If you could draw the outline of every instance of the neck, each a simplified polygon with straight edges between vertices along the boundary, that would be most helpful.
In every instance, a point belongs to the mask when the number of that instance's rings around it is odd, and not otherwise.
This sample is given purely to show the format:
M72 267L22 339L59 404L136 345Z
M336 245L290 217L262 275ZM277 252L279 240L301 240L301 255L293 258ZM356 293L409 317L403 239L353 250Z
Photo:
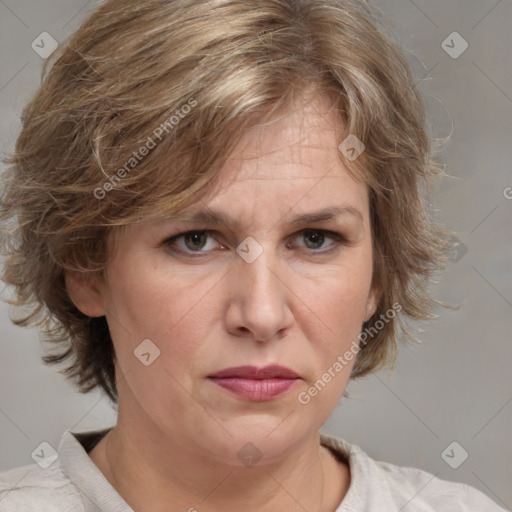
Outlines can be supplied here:
M204 510L214 511L239 510L268 512L277 510L298 511L331 511L335 509L348 489L349 475L346 466L342 475L340 467L328 450L320 446L318 433L307 440L285 459L269 464L249 467L226 464L209 458L207 454L194 452L194 447L187 447L172 438L164 438L157 432L146 429L138 429L138 422L119 422L89 455L123 499L135 510L157 512L161 510L166 512ZM333 486L329 480L329 476L338 483Z

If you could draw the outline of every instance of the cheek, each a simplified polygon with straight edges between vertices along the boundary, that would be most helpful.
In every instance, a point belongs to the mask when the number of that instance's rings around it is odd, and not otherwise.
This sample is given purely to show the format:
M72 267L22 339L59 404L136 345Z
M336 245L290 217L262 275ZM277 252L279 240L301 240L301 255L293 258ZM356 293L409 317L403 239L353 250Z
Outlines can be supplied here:
M141 263L131 263L115 266L109 277L112 292L108 299L109 323L119 360L127 367L138 367L138 363L133 356L133 352L143 340L150 339L160 350L160 363L189 360L208 329L207 321L215 313L211 310L218 302L215 295L217 291L210 279L197 275L182 273L171 273L162 266L145 266Z
M197 373L195 369L199 364L197 355L202 341L208 333L206 308L213 300L215 290L208 292L213 286L206 280L195 280L188 277L172 275L161 268L149 268L144 270L143 265L119 265L111 274L110 279L112 292L109 298L109 322L120 372L126 379L126 384L130 390L124 392L135 396L140 404L154 415L165 414L166 409L159 411L164 402L184 414L183 406L193 407L183 390L192 388L191 378ZM145 365L142 354L150 353Z
M309 319L310 338L329 345L334 342L338 344L351 340L359 334L364 319L371 282L371 259L369 264L364 263L368 258L361 257L358 264L337 266L326 273L319 279L306 278L297 280L297 296L302 300L306 307L304 311L305 317ZM320 334L315 335L315 327Z

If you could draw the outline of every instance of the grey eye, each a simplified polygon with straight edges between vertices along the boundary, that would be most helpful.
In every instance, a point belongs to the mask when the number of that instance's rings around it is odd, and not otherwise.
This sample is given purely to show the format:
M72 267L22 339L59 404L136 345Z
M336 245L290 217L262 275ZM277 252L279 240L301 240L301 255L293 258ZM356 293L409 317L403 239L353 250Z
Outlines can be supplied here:
M206 244L208 236L206 232L192 232L187 234L183 235L183 238L185 242L186 247L191 250L199 250L203 248Z
M304 235L304 239L306 243L306 247L310 249L316 249L320 248L325 240L325 236L322 232L316 231L306 231L302 234Z

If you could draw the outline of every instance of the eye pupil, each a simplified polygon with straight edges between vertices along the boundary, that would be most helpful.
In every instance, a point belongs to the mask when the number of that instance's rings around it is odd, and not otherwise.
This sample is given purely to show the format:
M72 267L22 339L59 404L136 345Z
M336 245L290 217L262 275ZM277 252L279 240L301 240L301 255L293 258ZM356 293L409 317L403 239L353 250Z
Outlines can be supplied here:
M325 235L319 232L306 232L305 235L306 242L306 246L313 249L317 248L323 244L325 237Z
M194 232L189 234L185 237L185 242L188 248L192 250L196 250L200 249L205 246L206 238L206 233ZM188 241L192 241L192 244L189 245Z

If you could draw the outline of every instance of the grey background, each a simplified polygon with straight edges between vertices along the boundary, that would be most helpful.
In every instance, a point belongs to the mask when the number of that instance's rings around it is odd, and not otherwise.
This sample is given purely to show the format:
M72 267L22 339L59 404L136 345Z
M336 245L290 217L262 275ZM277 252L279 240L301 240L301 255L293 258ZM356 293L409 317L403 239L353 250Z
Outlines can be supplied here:
M483 491L503 507L512 508L512 380L511 376L512 358L512 162L512 0L380 0L371 3L381 8L405 49L426 100L437 137L452 136L440 158L450 176L437 186L434 199L439 218L457 232L462 245L435 290L438 298L454 302L468 298L460 311L440 311L438 320L422 323L421 345L401 348L395 373L383 372L349 384L350 399L343 399L323 429L362 446L373 457L401 465L419 467L444 479L465 482ZM43 351L36 332L12 326L6 304L0 304L0 471L33 462L30 453L44 440L56 448L63 430L83 431L113 425L116 419L107 399L96 393L81 395L75 392L61 375L39 362ZM72 31L97 2L82 0L0 0L0 134L3 152L11 149L18 131L21 108L38 86L42 59L30 45L44 30L60 41ZM470 45L456 60L447 54L441 43L456 30ZM452 461L466 450L470 457L456 469L452 469L440 455L455 440L458 444L453 453ZM446 42L457 52L460 43L452 37Z

